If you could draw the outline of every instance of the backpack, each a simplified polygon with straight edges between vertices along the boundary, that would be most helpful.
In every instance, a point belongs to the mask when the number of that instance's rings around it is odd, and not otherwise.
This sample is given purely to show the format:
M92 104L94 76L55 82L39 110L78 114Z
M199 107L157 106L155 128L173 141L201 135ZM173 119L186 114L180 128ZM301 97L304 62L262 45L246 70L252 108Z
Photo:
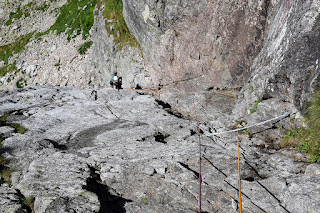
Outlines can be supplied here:
M113 86L114 79L114 75L110 80L109 84L110 82L110 86Z

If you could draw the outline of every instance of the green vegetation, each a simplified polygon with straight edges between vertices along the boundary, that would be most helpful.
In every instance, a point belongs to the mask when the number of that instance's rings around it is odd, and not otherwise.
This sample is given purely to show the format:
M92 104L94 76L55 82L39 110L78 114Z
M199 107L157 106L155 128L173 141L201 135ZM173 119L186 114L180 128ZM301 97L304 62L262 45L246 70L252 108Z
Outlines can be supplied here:
M4 65L4 66L0 68L0 76L3 76L7 74L5 73L10 73L16 71L16 61L12 64ZM9 80L9 82L11 81L10 77L7 81Z
M22 78L20 78L16 83L17 88L24 88L22 87L26 86L26 80Z
M282 147L291 147L298 148L302 152L307 153L310 157L310 162L320 163L320 139L319 141L320 135L320 91L315 93L312 101L308 104L308 108L305 115L305 122L307 125L307 127L302 127L298 129L292 129L288 131L283 140L281 144Z
M35 10L42 11L46 11L49 7L51 5L47 5L45 2L43 5L36 8L35 9Z
M248 122L244 120L237 121L236 119L235 123L238 124L238 128L244 127L247 126ZM253 138L252 137L251 133L249 132L247 128L246 127L243 131L247 134L249 139Z
M19 124L15 123L13 123L9 125L11 127L15 129L15 132L22 134L24 134L28 129L24 127Z
M4 61L7 66L9 57L14 56L12 55L21 52L23 49L24 51L25 46L29 41L33 34L34 33L29 33L17 39L16 42L7 45L1 46L0 47L0 61Z
M8 160L1 155L0 156L0 172L1 176L5 181L7 183L10 185L11 183L11 176L14 171L14 170L7 167L6 166L9 162L9 160ZM26 128L18 124L12 123L7 123L6 120L10 115L9 113L5 113L4 115L0 117L0 127L3 126L9 126L14 128L16 133L24 134L27 130ZM3 140L0 136L0 149L2 146L2 142Z
M51 31L55 31L57 35L66 31L68 35L67 39L70 40L76 37L82 33L82 37L85 41L89 35L89 31L93 25L94 17L93 11L95 7L97 0L68 0L67 4L63 5L60 9L60 14L56 21L48 30L44 32L40 32L35 34L35 39L38 40L40 39L40 36L47 34ZM42 7L38 9L43 9Z
M262 99L257 99L259 100L256 100L252 108L250 108L250 112L251 114L256 112L257 110L258 104L262 102Z
M250 85L249 88L249 92L252 93L254 92L254 89L252 85Z
M91 41L87 42L86 41L83 45L82 44L78 50L79 53L83 55L84 54L86 53L87 49L89 49L91 46L93 42Z
M120 49L124 46L129 45L135 47L140 47L139 44L133 35L130 33L123 17L123 12L122 14L123 7L122 0L103 0L103 4L105 5L103 16L107 19L109 19L105 22L106 26L106 30L108 31L109 35L113 35L115 39L115 43L118 44ZM111 19L111 22L107 21ZM113 27L113 30L109 29Z
M14 171L15 170L5 167L6 168L2 170L1 173L2 178L4 179L7 184L11 185L11 176Z
M34 202L35 198L34 196L29 196L31 197L28 197L22 200L21 203L22 204L29 206L32 206L30 205Z
M96 0L68 0L68 3L64 5L60 8L60 14L56 21L54 25L52 25L48 31L56 31L57 34L67 31L68 37L67 39L70 40L78 35L82 32L82 36L84 40L89 36L89 31L93 25L94 17L93 11L96 4Z
M142 198L140 202L143 204L147 205L148 203L148 202L147 198Z
M10 115L9 113L5 113L4 115L0 117L0 127L3 126L9 126L13 128L14 128L16 133L24 134L28 129L24 127L19 124L15 123L7 123L6 120Z
M9 113L5 113L4 115L0 117L0 126L5 126L6 119L11 115Z
M7 26L11 24L12 24L12 20L14 19L18 19L22 17L24 14L26 18L27 17L31 15L30 14L27 10L28 9L21 9L20 6L19 6L16 12L10 12L9 19L5 24Z
M9 161L0 154L0 173L1 177L5 180L6 183L11 184L11 175L13 171L14 170L10 170L12 169L6 167L5 165L9 163ZM0 149L2 146L2 142L3 140L0 136ZM2 119L4 119L5 116L1 116L3 117L0 117L0 121L1 123Z

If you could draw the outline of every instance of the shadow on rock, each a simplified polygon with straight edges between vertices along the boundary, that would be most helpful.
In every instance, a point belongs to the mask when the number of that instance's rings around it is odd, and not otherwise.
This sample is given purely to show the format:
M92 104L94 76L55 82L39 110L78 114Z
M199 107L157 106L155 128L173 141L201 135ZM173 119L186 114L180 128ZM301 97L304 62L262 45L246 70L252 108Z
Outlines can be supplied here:
M87 180L87 184L84 188L89 191L94 193L98 196L100 203L101 208L100 209L99 213L125 213L126 211L124 207L126 202L132 202L132 200L130 200L114 195L113 196L110 192L110 188L108 186L101 184L101 180L99 176L94 168L90 167L91 173L91 177Z

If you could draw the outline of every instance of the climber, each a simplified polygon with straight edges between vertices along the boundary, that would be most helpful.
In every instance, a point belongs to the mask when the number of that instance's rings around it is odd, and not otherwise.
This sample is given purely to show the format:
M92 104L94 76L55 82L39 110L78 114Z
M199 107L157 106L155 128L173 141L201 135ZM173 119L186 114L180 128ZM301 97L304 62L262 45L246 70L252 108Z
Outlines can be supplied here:
M110 86L114 88L115 89L119 89L117 90L121 89L122 81L122 77L118 77L117 74L117 72L115 72L114 75L110 80Z

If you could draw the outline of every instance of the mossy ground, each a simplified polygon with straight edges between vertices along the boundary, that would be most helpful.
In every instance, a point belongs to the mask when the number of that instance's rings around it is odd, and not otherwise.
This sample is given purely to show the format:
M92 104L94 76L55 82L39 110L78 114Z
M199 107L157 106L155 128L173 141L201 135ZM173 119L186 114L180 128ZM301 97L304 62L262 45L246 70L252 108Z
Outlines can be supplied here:
M118 45L120 49L125 46L127 45L140 48L140 46L136 39L130 32L125 22L123 15L123 5L122 0L103 0L101 4L103 3L105 5L104 9L103 16L107 19L105 23L106 25L106 30L108 31L109 35L113 35L115 39L115 43L118 44Z
M284 138L282 142L282 147L291 147L298 148L302 152L307 153L310 157L309 161L313 162L320 163L320 105L320 90L314 94L312 101L309 104L305 116L305 122L307 125L307 127L302 127L298 129L293 129L288 131Z
M63 5L60 9L60 14L55 23L55 24L50 27L49 31L54 31L58 34L63 32L67 32L69 41L82 33L82 36L84 40L89 36L89 31L93 25L94 17L93 11L96 5L96 0L68 0L67 4Z
M68 36L67 38L69 41L74 38L81 34L83 39L86 40L89 35L89 31L93 25L94 17L93 11L96 5L97 0L68 0L67 4L63 5L60 9L59 15L56 21L48 30L44 32L40 32L35 34L35 39L39 40L41 36L47 34L51 31L55 31L57 35L61 33L66 32Z

